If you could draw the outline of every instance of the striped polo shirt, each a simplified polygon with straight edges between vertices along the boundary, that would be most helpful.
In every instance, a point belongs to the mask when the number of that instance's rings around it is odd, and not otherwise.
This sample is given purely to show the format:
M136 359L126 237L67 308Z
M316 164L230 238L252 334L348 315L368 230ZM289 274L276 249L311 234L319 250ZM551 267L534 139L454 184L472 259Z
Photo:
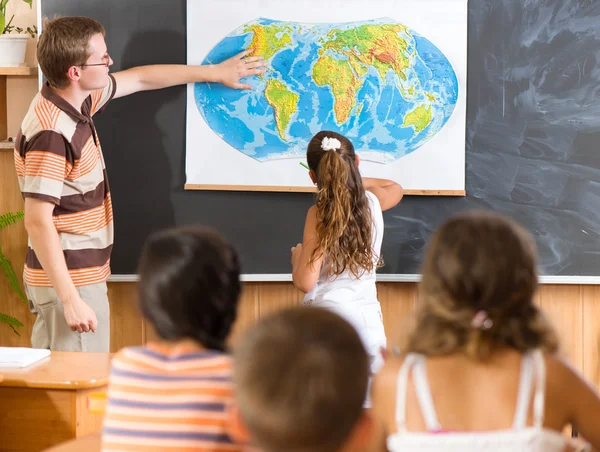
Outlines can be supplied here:
M221 352L203 351L187 346L168 347L158 343L150 343L143 347L124 348L112 359L112 368L109 380L102 438L102 451L163 451L167 450L212 452L223 451L242 451L243 447L235 444L228 434L228 419L227 406L233 401L232 372L232 362L229 356Z
M116 89L115 79L110 74L109 82L105 88L94 92L84 100L80 112L61 97L47 83L35 97L23 121L16 142L14 154L15 165L23 197L37 198L54 204L53 221L59 235L68 270L75 286L83 286L105 282L110 274L110 258L113 242L113 215L111 199L101 147L92 118L95 113L100 112L113 97ZM51 287L51 282L43 269L29 241L24 271L24 281L28 286Z

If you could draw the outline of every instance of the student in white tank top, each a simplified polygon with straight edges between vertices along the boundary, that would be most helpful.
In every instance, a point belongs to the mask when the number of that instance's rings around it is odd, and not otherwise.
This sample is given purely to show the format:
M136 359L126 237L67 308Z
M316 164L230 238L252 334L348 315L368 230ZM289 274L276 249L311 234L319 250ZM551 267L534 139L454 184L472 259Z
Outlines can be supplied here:
M530 235L515 223L494 214L475 212L457 216L445 222L431 238L423 267L416 324L404 347L405 355L390 358L375 379L373 386L373 414L381 429L380 450L408 452L415 451L516 451L549 452L574 450L560 433L570 423L595 449L600 449L600 395L579 373L557 355L558 340L551 326L533 302L537 281L534 243Z
M389 180L361 178L358 168L359 160L349 139L335 132L321 131L312 138L307 148L307 161L310 169L309 175L317 187L316 201L307 214L302 243L292 248L293 281L296 287L306 294L303 303L332 310L344 318L356 328L370 356L372 372L376 372L383 363L381 352L386 346L386 338L375 283L375 272L380 262L383 233L383 219L382 212L398 204L403 194L402 186Z

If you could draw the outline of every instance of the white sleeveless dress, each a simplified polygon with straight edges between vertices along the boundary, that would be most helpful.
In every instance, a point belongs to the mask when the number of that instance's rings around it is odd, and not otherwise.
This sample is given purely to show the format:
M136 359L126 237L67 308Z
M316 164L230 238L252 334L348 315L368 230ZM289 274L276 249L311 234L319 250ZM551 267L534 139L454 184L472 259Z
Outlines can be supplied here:
M371 359L371 373L376 374L383 364L381 350L386 348L386 337L382 317L381 307L377 297L376 280L376 270L362 274L358 279L348 271L332 279L327 278L326 274L329 263L325 257L318 280L314 288L304 296L303 304L321 307L336 313L348 321L356 330L359 334ZM372 241L372 247L376 264L380 256L384 229L382 210L378 199L373 193L366 191L371 212L373 228ZM370 407L370 399L367 392L365 407Z
M526 353L522 358L520 380L516 410L512 429L481 432L444 432L438 420L426 375L425 357L417 354L408 354L398 375L396 414L397 432L387 437L387 447L390 452L425 452L429 451L452 452L478 451L535 452L562 452L568 442L567 438L555 431L543 428L546 371L543 357L540 351ZM410 432L406 430L406 396L409 372L413 371L413 380L417 397L428 432ZM533 401L533 426L525 426L529 409L529 402L535 384L535 395Z

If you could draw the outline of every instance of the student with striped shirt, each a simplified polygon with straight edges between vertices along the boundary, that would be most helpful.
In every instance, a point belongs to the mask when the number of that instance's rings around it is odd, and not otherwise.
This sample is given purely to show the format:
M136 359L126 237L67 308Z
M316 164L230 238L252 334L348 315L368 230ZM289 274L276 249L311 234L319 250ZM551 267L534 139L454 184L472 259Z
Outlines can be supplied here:
M86 17L60 17L46 23L38 44L37 57L47 81L33 101L22 123L15 145L15 163L21 191L25 200L25 225L29 238L24 274L25 287L31 310L36 316L31 339L33 348L49 348L53 350L109 352L109 309L106 282L110 272L110 259L113 243L113 215L111 197L102 150L92 117L103 110L111 99L142 91L199 81L219 82L234 89L249 89L249 85L239 83L239 78L264 72L264 61L259 57L242 58L249 52L244 52L219 64L198 66L174 65L155 65L136 67L109 75L109 69L113 62L108 52L101 23Z
M144 316L153 326L161 341L141 347L124 348L113 358L108 390L102 440L104 451L164 451L168 450L209 452L242 450L228 435L227 408L232 397L232 361L224 351L226 339L235 320L240 289L238 256L232 246L213 230L199 228L182 228L157 233L150 237L143 249L139 269L139 303Z

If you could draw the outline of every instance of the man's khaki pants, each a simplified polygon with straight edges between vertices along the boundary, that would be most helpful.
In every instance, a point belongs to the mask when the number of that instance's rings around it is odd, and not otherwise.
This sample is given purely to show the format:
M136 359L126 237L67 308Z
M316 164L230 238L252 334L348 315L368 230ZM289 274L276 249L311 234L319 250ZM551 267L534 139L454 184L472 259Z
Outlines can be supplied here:
M87 303L97 316L97 327L95 332L79 333L72 331L65 320L63 306L54 289L45 287L34 287L25 285L26 294L29 301L30 310L36 317L32 332L31 340L33 348L41 348L59 351L100 352L109 352L110 331L109 308L106 283L78 287L77 289L82 300Z

